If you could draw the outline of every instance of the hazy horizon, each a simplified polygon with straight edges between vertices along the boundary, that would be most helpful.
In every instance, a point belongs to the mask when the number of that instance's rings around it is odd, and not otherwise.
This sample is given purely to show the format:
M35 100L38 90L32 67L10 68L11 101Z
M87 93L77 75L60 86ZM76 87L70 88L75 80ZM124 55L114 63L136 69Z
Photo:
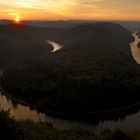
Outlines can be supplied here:
M93 21L98 22L140 22L140 20L120 20L122 19L115 20L111 19L113 20L103 20L89 19L20 19L23 21L50 21L54 22L61 21L59 22L63 21L61 22L65 21L63 22L68 21L76 21L74 22L79 21L83 22L81 21L85 22L83 21L87 22L86 21L88 22L89 21L93 22L91 21L95 22ZM15 19L1 18L0 17L1 22L2 20L6 20L9 21L7 20L11 21Z

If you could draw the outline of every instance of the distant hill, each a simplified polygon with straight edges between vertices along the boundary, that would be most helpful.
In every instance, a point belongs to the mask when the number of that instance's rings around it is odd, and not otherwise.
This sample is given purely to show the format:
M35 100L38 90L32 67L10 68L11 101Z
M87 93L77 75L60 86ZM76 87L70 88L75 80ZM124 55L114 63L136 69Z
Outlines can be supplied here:
M87 41L88 43L92 43L89 45L93 45L91 44L96 42L95 41L97 42L101 40L103 41L107 40L111 42L116 41L119 43L127 40L131 40L132 38L130 32L125 29L125 28L118 24L112 23L106 23L100 22L102 23L87 24L79 25L67 30L64 32L59 40L66 46L75 42L82 42ZM121 33L121 37L120 35ZM112 39L114 40L111 40Z
M114 23L116 23L120 24L126 28L130 31L136 31L140 30L140 21L114 21Z
M82 25L85 24L93 23L104 22L104 21L88 20L63 20L53 21L49 21L43 20L45 21L24 21L25 24L28 25L40 27L44 27L59 28L71 28L77 25L82 24ZM131 31L136 31L140 29L140 22L138 21L108 21L111 22L116 23L121 25Z
M21 99L27 102L45 110L46 112L50 110L57 114L66 113L72 113L107 110L125 106L138 102L140 98L139 92L140 84L140 67L133 59L129 45L133 40L131 33L123 27L117 24L109 23L96 23L90 24L80 25L64 30L54 38L54 39L64 46L62 49L54 53L48 55L44 55L40 54L38 57L27 59L21 63L17 65L11 67L5 71L4 76L2 80L2 85L5 90L10 94L17 98Z
M0 25L6 25L11 23L11 20L3 19L0 20Z
M24 21L24 24L27 25L35 26L40 27L44 27L59 28L70 28L80 24L89 23L93 23L97 21L95 21L91 20L93 21L87 20L65 20L51 21L40 21L34 20L36 21Z
M85 57L85 56L89 57L89 56L93 57L97 57L99 56L100 57L96 59L103 59L103 61L106 59L108 59L106 63L110 60L109 55L111 58L115 57L119 60L120 57L120 64L123 61L127 61L134 62L131 51L129 47L129 44L133 39L130 32L120 25L119 24L109 23L93 23L95 24L91 24L79 25L67 30L64 32L62 34L58 39L57 42L58 42L64 46L59 52L60 56L61 54L61 52L70 57L71 57L72 54L76 55L77 57L80 56ZM119 54L120 56L119 58L118 56Z

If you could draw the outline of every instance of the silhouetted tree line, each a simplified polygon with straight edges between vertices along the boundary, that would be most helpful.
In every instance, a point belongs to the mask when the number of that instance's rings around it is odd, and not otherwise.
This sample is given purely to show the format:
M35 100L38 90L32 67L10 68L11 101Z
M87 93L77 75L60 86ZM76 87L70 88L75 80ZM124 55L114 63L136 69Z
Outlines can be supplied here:
M47 123L39 122L41 123L35 123L31 121L27 120L28 121L16 121L12 116L11 118L8 111L0 111L0 135L1 139L8 140L8 139L11 140L136 140L140 138L140 133L138 132L124 132L118 129L112 131L110 130L106 130L102 131L100 134L96 134L93 132L88 130L80 129L82 128L77 128L65 130L61 130L57 128L53 127L53 125L49 123L45 122Z

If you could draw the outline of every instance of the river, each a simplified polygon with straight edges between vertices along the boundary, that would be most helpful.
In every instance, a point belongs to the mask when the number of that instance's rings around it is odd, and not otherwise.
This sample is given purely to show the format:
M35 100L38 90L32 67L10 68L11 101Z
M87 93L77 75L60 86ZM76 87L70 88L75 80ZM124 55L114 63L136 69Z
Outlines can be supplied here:
M52 52L55 52L61 49L63 46L53 41L49 40L46 41L46 42L51 45L53 46L53 48Z
M5 110L10 109L10 114L16 118L18 120L24 120L28 119L32 120L36 122L42 121L45 122L45 121L50 122L56 127L58 128L65 129L77 127L85 128L91 130L96 131L94 132L99 132L105 129L114 129L119 128L123 130L131 131L135 131L139 130L140 132L140 120L139 122L140 114L140 108L134 109L132 111L126 112L123 113L113 117L109 116L103 117L105 116L102 116L102 120L96 117L89 118L91 119L90 121L87 117L87 121L81 122L83 121L76 121L64 119L61 119L50 116L44 113L42 113L27 106L17 103L14 102L10 99L9 99L4 95L0 93L0 108L4 109ZM139 63L140 63L140 49L136 47L140 40L137 36L135 31L135 33L133 33L134 38L135 36L135 41L129 45L131 45L131 47L132 53L135 60ZM50 43L52 46L57 44L57 49L54 47L53 53L59 49L63 47L61 46L58 47L59 44L52 42ZM1 71L1 75L3 72L4 71Z
M131 48L132 54L137 63L140 64L140 48L137 47L137 45L140 41L140 39L137 35L137 32L135 32L132 34L135 39L135 41L130 44Z

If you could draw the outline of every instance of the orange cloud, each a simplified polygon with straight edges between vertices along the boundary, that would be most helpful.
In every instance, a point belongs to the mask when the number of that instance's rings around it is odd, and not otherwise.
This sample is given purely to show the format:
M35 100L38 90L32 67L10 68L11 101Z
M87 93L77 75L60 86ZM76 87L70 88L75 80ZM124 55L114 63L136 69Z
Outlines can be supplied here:
M98 19L102 20L115 19L119 19L128 20L126 19L135 20L140 20L140 14L139 16L140 10L140 1L138 0L124 0L126 1L118 0L68 0L13 0L5 0L7 1L0 0L0 18L12 18L15 16L10 13L15 13L24 19Z

